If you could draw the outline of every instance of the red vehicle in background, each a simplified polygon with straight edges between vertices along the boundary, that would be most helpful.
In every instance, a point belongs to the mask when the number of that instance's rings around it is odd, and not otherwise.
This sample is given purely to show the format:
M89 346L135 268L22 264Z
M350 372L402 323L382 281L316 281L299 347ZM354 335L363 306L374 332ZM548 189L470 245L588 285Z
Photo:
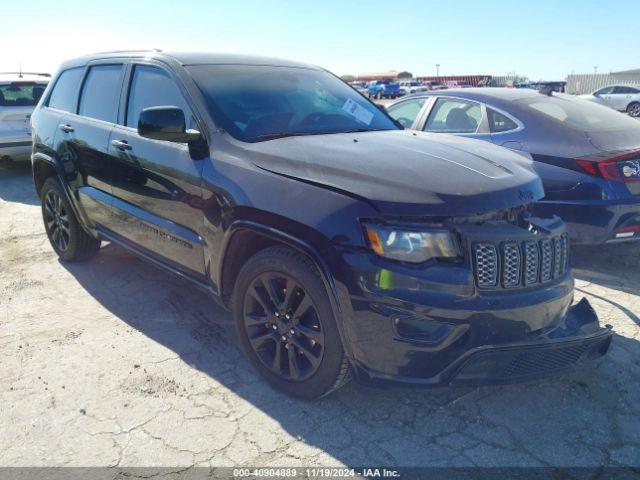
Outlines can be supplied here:
M429 90L442 90L447 89L446 85L439 81L430 80L422 81L423 85L427 86Z
M445 82L446 88L471 88L471 86L467 81L463 80L450 80Z

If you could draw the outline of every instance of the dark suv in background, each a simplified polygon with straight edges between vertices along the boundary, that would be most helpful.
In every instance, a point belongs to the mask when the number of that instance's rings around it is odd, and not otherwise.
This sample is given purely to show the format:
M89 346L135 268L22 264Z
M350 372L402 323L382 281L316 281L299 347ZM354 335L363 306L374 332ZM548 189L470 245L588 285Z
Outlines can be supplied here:
M33 172L48 237L62 261L84 260L98 252L101 241L112 241L211 292L220 303L232 310L240 343L252 365L274 386L294 396L317 399L343 385L354 372L361 380L433 384L495 382L525 379L570 367L606 354L611 340L610 327L602 328L586 299L571 307L574 292L564 223L558 218L536 218L527 211L531 202L543 197L542 184L525 160L506 149L466 139L403 130L390 117L332 74L313 66L274 59L206 54L167 54L159 52L115 52L65 62L33 114Z

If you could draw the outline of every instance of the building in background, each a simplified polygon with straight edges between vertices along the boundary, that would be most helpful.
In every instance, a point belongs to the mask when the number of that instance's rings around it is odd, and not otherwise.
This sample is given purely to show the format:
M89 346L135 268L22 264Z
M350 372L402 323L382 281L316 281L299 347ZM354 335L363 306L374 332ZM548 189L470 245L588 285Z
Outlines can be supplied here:
M591 93L602 87L614 84L628 85L629 84L640 84L640 69L629 70L599 74L571 74L567 76L566 92L572 94L586 94Z

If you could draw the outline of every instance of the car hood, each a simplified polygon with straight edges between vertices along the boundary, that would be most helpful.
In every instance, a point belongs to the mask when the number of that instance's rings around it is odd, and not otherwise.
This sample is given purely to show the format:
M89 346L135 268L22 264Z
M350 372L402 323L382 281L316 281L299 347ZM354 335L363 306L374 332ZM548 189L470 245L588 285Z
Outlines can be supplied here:
M332 189L367 200L384 215L437 216L466 215L519 206L543 197L542 182L531 167L531 161L506 149L485 142L441 134L433 134L403 130L290 137L251 144L246 147L254 164L262 169L291 178Z

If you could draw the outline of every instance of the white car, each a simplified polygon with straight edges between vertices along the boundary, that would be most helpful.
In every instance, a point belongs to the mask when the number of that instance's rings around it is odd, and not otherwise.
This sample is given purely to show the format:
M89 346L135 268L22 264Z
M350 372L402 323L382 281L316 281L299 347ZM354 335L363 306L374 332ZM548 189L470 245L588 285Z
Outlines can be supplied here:
M368 98L368 90L365 82L359 82L355 81L357 82L351 82L350 85L357 91L364 96Z
M399 84L400 92L404 95L412 94L418 92L428 91L429 87L426 85L424 85L417 81L400 81Z
M30 116L35 107L42 96L49 81L49 74L0 73L0 161L26 161L30 160L31 146Z
M584 95L580 95L580 97L608 106L619 111L627 112L631 117L640 117L640 85L611 85L600 89L590 94Z

